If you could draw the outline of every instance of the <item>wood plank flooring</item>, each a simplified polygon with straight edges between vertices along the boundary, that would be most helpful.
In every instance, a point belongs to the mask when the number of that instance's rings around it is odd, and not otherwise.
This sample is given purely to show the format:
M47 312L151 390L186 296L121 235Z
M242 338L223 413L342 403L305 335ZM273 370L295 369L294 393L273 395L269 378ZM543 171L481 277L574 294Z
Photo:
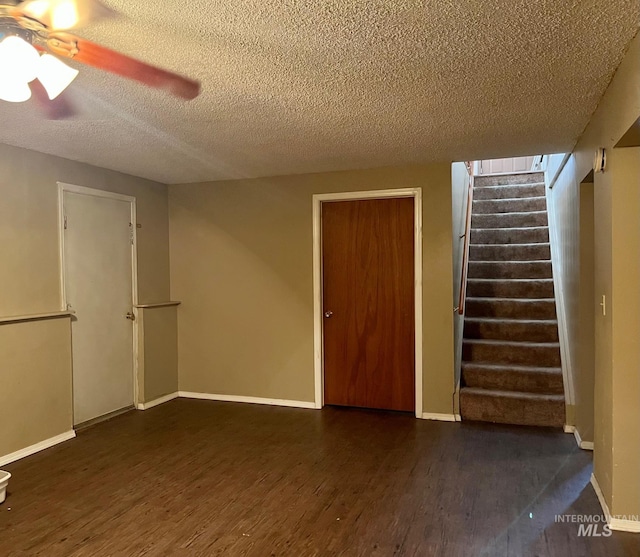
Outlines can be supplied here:
M640 555L640 536L616 532L610 537L579 537L577 523L554 523L555 514L601 515L601 510L589 482L592 454L578 449L572 436L544 429L421 421L404 414L327 407L319 411L203 401L177 400L144 412L133 411L81 431L76 439L5 467L12 475L8 499L0 508L0 556L90 557L109 556L421 556L509 556L616 557Z

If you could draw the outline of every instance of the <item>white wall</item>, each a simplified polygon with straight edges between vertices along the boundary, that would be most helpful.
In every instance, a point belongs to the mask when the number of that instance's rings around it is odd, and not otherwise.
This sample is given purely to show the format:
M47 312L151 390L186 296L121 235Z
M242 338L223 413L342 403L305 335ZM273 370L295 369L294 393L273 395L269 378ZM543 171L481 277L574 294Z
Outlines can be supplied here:
M464 237L466 222L468 198L468 190L470 178L464 162L452 163L452 209L453 275L453 308L458 306L461 287L462 267L464 251ZM460 378L464 316L454 312L454 348L455 378L456 384L459 384Z

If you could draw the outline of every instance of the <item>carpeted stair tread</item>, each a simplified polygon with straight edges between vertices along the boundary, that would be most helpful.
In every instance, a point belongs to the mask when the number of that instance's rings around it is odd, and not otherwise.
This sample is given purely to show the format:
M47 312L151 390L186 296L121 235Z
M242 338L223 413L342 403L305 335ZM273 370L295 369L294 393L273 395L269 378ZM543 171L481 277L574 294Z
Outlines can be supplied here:
M549 243L549 230L547 225L538 227L490 228L472 228L470 236L470 240L471 244L520 244L543 243Z
M474 261L511 261L515 260L522 261L539 261L550 260L551 256L550 247L550 243L533 243L529 244L470 244L469 260Z
M559 394L545 394L482 389L469 387L463 387L460 392L460 409L463 420L524 425L529 425L555 427L563 427L565 419L564 396Z
M480 318L471 317L464 320L464 339L479 339L513 341L548 342L558 342L558 324L556 319L526 319Z
M488 317L507 319L540 319L545 320L556 319L556 307L554 298L500 298L496 297L478 298L467 297L465 307L465 316L468 318L490 318Z
M526 400L549 400L556 401L560 400L564 401L564 395L554 394L535 393L516 391L503 391L487 389L481 389L468 387L463 389L468 393L471 392L474 394L480 394L494 396L503 396L507 398Z
M507 185L521 184L544 183L544 173L540 172L528 172L526 173L508 173L496 175L482 175L474 177L474 187L494 186Z
M557 367L561 366L559 342L543 343L539 342L472 339L464 339L462 353L464 362L480 362L502 364L535 365L542 367Z
M537 183L493 186L475 187L473 196L474 200L497 199L518 198L541 197L545 195L545 186L543 182Z
M547 211L543 210L541 211L515 212L509 213L498 213L476 214L472 212L472 228L514 228L537 227L548 226Z
M468 266L468 278L521 279L548 279L552 278L552 266L550 261L546 260L540 261L469 261Z
M479 200L474 198L473 205L473 213L478 214L505 213L522 212L542 211L546 210L546 198L543 196L539 197L517 198L493 199L483 199Z
M503 279L481 278L468 279L466 292L468 297L488 297L511 298L553 298L554 294L553 279Z
M563 394L563 375L560 367L552 367L548 368L533 366L501 365L478 363L463 363L462 371L466 387L498 390L547 394Z

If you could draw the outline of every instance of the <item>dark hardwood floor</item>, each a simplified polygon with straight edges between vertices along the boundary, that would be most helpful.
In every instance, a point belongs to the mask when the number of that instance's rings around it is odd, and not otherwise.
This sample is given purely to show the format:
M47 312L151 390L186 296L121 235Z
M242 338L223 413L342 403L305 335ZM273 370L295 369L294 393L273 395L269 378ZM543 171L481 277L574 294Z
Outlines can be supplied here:
M130 412L81 431L76 439L5 467L13 474L7 500L0 508L0 555L61 557L100 556L390 556L508 556L615 557L640 555L640 535L615 533L610 537L579 537L577 523L555 523L555 514L601 515L600 507L589 483L592 454L578 449L572 436L552 431L505 426L426 422L403 414L332 408L317 411L202 401L177 400L144 412Z

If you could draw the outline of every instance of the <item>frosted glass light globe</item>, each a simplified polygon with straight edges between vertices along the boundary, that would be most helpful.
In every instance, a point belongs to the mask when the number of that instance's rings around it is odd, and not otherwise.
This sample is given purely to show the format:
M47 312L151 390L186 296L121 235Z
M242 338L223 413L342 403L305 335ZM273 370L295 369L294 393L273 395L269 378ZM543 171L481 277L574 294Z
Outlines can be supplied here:
M31 96L31 91L27 83L9 79L5 79L0 76L0 100L11 102L23 102L29 100Z
M9 36L0 43L0 79L7 79L12 82L21 82L25 84L34 80L37 76L40 66L40 57L36 49L30 44L21 38L16 36Z
M38 78L44 87L50 99L53 100L65 90L76 77L79 72L75 69L70 67L52 55L47 54L43 54L40 59L40 66L38 74Z

